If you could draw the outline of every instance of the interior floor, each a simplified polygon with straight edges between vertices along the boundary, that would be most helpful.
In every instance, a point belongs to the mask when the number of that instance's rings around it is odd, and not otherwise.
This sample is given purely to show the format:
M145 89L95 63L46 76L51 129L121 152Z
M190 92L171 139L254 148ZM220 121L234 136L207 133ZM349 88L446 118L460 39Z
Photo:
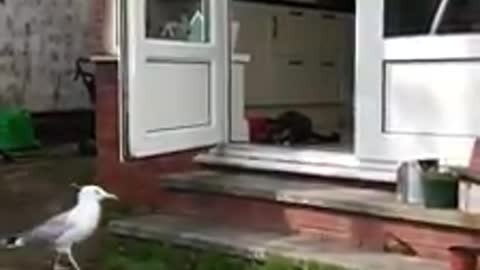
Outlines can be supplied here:
M310 145L285 146L283 147L298 148L307 148L310 150L315 150L329 152L349 153L353 153L354 151L353 134L349 134L343 133L343 136L340 142L334 143L308 144Z
M269 145L274 146L292 148L305 148L323 151L348 153L352 153L354 149L353 104L353 99L346 99L335 106L330 106L326 109L319 106L314 110L306 110L301 106L292 106L281 108L274 108L276 110L252 108L245 104L245 119L248 130L248 142L255 144Z

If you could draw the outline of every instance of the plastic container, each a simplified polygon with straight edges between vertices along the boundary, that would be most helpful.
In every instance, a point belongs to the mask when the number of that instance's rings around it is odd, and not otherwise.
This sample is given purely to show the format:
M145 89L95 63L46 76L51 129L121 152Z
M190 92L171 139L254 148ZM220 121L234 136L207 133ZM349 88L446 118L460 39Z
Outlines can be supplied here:
M0 109L0 149L4 151L14 151L35 148L39 146L39 142L35 139L34 131L30 114L26 110L16 109Z
M423 182L424 201L426 208L435 208L454 209L458 208L458 202L459 184L455 177L445 173L434 172L430 172L424 174L422 178Z
M402 162L397 171L397 194L401 202L409 204L415 204L424 205L424 196L422 180L422 175L423 171L418 161L405 161L407 162Z

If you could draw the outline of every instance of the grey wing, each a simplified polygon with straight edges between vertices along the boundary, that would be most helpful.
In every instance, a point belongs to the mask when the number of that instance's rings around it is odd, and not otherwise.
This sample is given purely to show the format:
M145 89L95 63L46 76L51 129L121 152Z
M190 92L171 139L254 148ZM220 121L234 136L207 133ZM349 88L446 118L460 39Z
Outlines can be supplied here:
M43 243L52 244L68 230L74 226L68 219L69 212L66 212L53 217L24 235L26 242L34 244L37 243Z

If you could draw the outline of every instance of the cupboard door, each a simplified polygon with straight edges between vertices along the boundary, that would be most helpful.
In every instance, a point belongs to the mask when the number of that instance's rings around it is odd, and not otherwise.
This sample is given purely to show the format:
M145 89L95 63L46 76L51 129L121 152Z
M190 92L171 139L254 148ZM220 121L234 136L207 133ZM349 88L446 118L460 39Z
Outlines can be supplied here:
M321 58L330 61L335 61L340 58L346 48L345 44L346 40L346 27L344 23L342 18L338 15L333 13L321 12L318 18L319 23L321 26L321 30L319 35L321 36L321 40L319 48L319 54Z
M261 99L270 92L271 84L270 76L271 72L270 63L270 59L272 26L271 19L271 10L270 6L266 5L252 3L238 2L233 2L233 15L234 19L240 22L240 27L236 52L251 54L251 60L246 67L245 72L245 89L246 105Z
M273 52L277 54L313 54L319 51L316 45L318 40L315 36L317 35L316 30L317 12L313 10L293 8L286 8L280 7L272 10L272 23L273 27L272 32L272 44Z
M272 90L265 98L263 102L268 104L285 105L309 105L327 103L335 103L340 101L339 82L336 62L330 61L326 61L304 57L296 57L276 55L272 58Z
M328 60L321 60L314 63L314 73L310 75L312 75L312 84L316 86L316 91L315 95L316 99L319 103L337 103L341 102L340 78L339 67L336 61Z
M272 58L273 81L272 83L273 87L271 95L271 103L276 104L303 104L311 101L308 93L312 91L309 73L310 73L308 64L304 58L300 57L294 57L277 55Z

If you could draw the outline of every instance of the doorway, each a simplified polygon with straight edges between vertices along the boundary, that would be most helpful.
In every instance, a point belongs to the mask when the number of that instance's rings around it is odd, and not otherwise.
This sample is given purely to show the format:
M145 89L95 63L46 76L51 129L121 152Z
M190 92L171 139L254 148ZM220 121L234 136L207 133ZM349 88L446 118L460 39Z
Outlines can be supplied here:
M355 19L353 3L350 7L324 7L316 5L270 4L259 1L233 1L231 5L233 20L237 27L232 29L233 47L232 87L231 102L231 141L238 144L246 144L269 148L274 147L297 150L313 150L353 154L354 150L354 79ZM245 62L235 61L236 56L248 56Z

